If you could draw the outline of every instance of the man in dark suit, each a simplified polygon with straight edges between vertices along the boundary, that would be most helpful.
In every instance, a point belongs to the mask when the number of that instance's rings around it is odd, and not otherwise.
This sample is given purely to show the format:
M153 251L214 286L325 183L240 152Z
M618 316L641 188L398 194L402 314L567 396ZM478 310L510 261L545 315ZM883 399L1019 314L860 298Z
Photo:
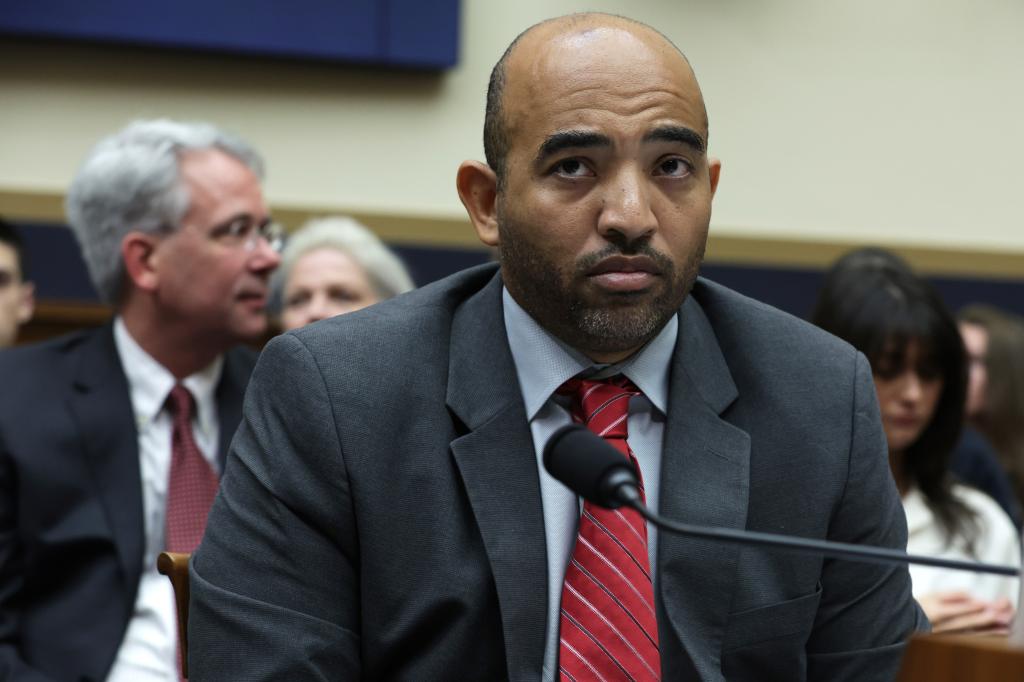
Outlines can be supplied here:
M628 19L587 13L541 23L517 38L492 73L485 126L486 163L465 162L456 184L481 240L500 249L500 269L484 265L376 306L285 335L268 345L254 375L221 490L191 571L190 668L194 680L451 679L889 680L895 675L904 640L922 620L905 567L851 563L655 533L631 511L619 513L584 504L543 470L538 456L551 432L574 419L585 424L638 466L648 503L679 521L901 548L907 527L892 483L868 364L851 347L795 319L697 277L721 164L706 155L707 121L700 90L685 58L658 32Z
M208 125L159 120L136 122L96 145L72 183L67 200L68 217L98 292L117 312L111 325L0 354L0 652L0 680L172 682L178 680L176 620L172 590L155 568L156 555L166 548L189 551L198 542L228 445L241 416L241 402L256 354L235 345L258 339L265 332L267 279L278 262L279 237L270 225L260 186L261 160L247 144Z

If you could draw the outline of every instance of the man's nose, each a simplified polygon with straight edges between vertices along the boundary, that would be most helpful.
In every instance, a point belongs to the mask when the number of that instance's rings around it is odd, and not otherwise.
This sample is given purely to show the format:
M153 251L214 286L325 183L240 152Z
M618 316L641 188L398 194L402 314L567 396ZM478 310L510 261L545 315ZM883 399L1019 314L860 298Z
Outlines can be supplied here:
M272 247L271 243L265 238L261 236L256 240L255 247L249 260L249 266L253 271L269 273L276 269L280 263L281 259L280 253Z
M648 183L649 178L640 169L627 166L607 180L603 192L601 212L598 221L598 232L609 241L623 240L629 243L638 239L650 237L657 230L657 222L651 202L651 192L655 190Z

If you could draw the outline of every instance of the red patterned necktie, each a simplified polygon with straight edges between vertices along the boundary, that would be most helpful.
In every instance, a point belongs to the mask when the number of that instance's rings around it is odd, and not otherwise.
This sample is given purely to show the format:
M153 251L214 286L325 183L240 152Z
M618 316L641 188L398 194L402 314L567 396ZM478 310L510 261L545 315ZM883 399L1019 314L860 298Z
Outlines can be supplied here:
M660 680L660 662L657 627L648 552L646 523L636 511L624 508L611 511L585 501L580 521L578 535L567 570L561 598L559 662L560 679L565 680ZM640 471L627 440L628 400L641 392L622 375L603 381L573 379L563 384L558 393L573 395L573 419L604 438L630 460L640 476Z
M166 551L190 553L196 549L203 535L207 516L218 488L218 477L197 446L192 429L192 421L195 405L191 392L180 384L176 384L169 394L168 405L173 421L170 469L166 513Z

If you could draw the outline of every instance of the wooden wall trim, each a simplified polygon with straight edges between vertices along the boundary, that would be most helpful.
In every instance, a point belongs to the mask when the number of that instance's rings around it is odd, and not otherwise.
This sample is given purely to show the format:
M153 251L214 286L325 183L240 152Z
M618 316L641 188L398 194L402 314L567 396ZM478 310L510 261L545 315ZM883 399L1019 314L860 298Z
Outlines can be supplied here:
M19 345L36 342L81 329L99 326L107 322L112 317L112 309L108 306L97 303L74 302L49 300L38 302L33 318L19 330L17 341Z

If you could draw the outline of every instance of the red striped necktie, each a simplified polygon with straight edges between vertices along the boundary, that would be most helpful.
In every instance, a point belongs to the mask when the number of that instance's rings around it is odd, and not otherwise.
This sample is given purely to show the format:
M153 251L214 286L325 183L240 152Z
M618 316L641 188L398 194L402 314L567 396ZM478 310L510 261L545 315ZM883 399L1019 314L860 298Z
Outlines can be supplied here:
M646 523L636 511L624 508L611 511L585 501L580 521L578 535L567 569L561 599L559 661L560 679L573 681L592 680L660 680L658 636L648 552ZM620 375L604 381L570 379L557 392L573 396L573 419L604 438L630 460L640 477L640 470L627 442L628 402L641 391L627 379Z
M169 394L168 407L173 419L170 469L166 510L166 551L191 553L196 549L204 533L207 516L217 491L219 477L204 457L195 441L192 426L192 419L195 408L193 396L182 384L176 384Z

